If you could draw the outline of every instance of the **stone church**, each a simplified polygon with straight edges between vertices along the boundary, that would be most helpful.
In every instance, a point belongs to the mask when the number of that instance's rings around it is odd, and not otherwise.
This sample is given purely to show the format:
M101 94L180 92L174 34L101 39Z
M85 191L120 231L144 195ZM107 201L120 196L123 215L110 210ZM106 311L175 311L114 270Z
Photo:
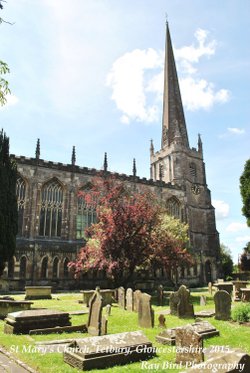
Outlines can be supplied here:
M98 170L82 167L76 164L75 148L73 146L71 164L63 164L40 159L40 143L38 139L34 158L13 155L18 167L17 192L19 221L16 254L6 267L4 275L9 281L10 289L23 289L25 285L52 285L55 289L92 288L97 284L107 286L107 281L103 273L87 273L78 283L68 269L68 263L76 258L77 253L83 245L83 234L86 227L96 221L95 211L79 195L79 191L91 188L91 180L97 175ZM192 285L206 283L217 278L219 265L219 236L216 229L214 208L211 203L210 191L207 186L201 138L198 134L198 148L190 147L171 41L168 24L166 30L163 107L162 123L161 150L155 151L152 140L150 150L150 179L137 177L135 160L134 160L132 176L109 172L106 153L104 159L104 170L106 174L113 175L119 180L140 190L143 186L150 189L158 195L170 214L189 224L189 236L195 259L194 267L180 268L175 275L174 282ZM170 280L166 271L160 268L146 276L138 273L135 279L134 286L150 288L159 283L168 284Z

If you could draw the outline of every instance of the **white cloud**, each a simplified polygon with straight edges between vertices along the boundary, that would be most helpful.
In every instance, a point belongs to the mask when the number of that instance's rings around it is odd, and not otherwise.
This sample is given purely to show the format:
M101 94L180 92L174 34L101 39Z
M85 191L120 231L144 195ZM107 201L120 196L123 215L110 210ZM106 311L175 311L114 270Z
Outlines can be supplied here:
M226 129L231 133L238 135L246 133L245 132L245 130L243 129L238 128L234 127L230 127Z
M235 222L233 222L231 223L227 226L225 230L228 232L233 232L233 233L242 231L243 230L248 229L247 224L245 223Z
M163 81L164 52L150 48L146 50L137 49L123 55L114 62L111 70L107 78L107 84L112 90L112 99L115 103L118 110L122 111L121 121L128 124L131 120L147 122L153 122L159 120L162 107ZM175 49L175 56L181 74L180 85L183 103L187 110L193 111L203 109L207 110L212 108L216 103L224 103L228 101L230 97L229 91L225 89L216 90L214 84L194 75L197 71L197 65L202 57L211 57L215 52L217 44L215 40L207 41L209 31L198 29L195 33L196 44Z
M246 236L242 236L236 237L235 241L237 242L244 243L244 244L250 241L250 235L244 235Z
M221 200L213 200L212 203L215 208L216 219L219 220L225 219L229 214L229 205L225 202Z
M107 77L107 85L112 87L112 94L111 98L115 101L117 108L125 114L121 118L122 121L128 123L129 120L134 120L148 122L156 121L158 117L158 107L155 102L148 104L147 101L146 92L153 92L157 91L154 85L154 78L148 80L148 82L145 82L145 71L155 69L162 66L162 60L161 55L152 49L142 50L137 49L129 53L126 53L115 61L110 72Z
M0 109L4 110L4 109L14 105L18 103L19 100L18 97L12 94L7 94L6 97L7 101L5 105L4 106L0 106Z

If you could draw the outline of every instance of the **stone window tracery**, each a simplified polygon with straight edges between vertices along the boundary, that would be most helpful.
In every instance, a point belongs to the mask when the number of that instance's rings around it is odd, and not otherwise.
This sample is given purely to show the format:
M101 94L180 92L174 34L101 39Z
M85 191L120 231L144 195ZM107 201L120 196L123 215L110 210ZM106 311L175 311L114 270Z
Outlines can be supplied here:
M181 213L181 205L179 201L176 197L172 197L166 201L166 207L168 214L176 218L180 219L182 218Z
M76 234L76 238L79 239L84 238L85 229L92 225L94 223L96 223L96 205L95 201L91 198L91 201L87 201L89 200L84 196L91 192L91 186L87 186L89 187L82 188L78 197L77 209ZM82 194L84 191L84 195Z
M44 185L42 189L41 196L40 224L39 235L46 237L60 237L61 235L62 218L63 200L63 191L62 187L59 182L55 178Z
M21 176L18 176L16 186L17 205L18 209L18 235L22 235L23 231L24 219L25 201L26 195L26 184L24 180Z

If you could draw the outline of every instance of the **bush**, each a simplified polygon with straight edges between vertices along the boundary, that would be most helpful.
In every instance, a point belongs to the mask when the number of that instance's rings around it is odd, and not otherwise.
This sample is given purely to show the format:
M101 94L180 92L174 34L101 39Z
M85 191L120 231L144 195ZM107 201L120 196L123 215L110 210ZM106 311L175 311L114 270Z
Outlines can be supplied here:
M250 304L241 304L237 306L232 310L232 318L234 321L241 322L246 322L250 321Z

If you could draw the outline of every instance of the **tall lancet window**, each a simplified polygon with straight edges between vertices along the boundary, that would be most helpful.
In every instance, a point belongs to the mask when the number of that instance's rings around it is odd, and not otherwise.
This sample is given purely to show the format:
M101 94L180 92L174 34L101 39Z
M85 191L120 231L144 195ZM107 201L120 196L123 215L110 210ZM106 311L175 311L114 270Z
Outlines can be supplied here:
M95 198L93 194L91 194L91 185L88 185L84 188L83 188L79 191L77 209L77 217L76 226L77 230L76 234L78 240L84 237L85 229L87 228L94 223L96 223L96 202Z
M46 237L60 237L61 235L62 218L63 200L63 190L61 185L56 179L52 179L52 180L48 182L43 186L41 194L41 201L40 220L40 224L39 235Z
M191 177L193 182L196 182L197 177L197 173L196 166L194 163L190 163L189 167L190 175Z
M166 201L166 207L168 214L176 218L181 219L181 205L179 201L176 197L172 197Z
M26 188L26 184L24 180L21 176L18 176L16 186L17 203L18 209L18 234L20 237L23 233L24 225L24 212L25 208Z

